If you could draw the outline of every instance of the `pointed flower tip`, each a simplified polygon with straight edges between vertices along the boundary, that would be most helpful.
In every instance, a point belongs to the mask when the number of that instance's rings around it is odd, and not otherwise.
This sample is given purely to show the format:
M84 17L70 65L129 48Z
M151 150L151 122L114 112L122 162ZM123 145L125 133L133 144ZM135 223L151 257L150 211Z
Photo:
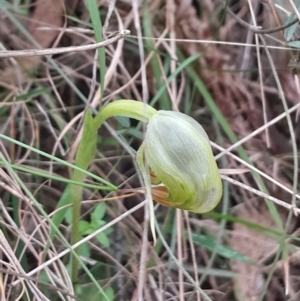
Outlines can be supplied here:
M222 193L222 184L219 171L213 155L208 136L202 126L192 118L182 113L170 111L158 111L150 120L147 129L144 142L138 151L137 158L138 165L142 171L148 170L144 167L148 165L150 171L150 178L154 185L161 182L164 185L152 186L152 195L155 200L163 205L182 209L198 213L205 213L215 208L221 199Z

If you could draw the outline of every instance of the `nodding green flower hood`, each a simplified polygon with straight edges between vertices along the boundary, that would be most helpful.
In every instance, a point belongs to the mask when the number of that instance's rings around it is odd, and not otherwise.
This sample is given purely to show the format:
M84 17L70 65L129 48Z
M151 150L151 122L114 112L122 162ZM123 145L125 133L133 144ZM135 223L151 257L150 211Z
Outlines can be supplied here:
M160 185L152 186L151 192L154 199L161 204L186 210L198 213L203 213L211 210L216 207L220 200L222 195L222 184L218 168L214 159L208 136L200 124L190 117L182 113L171 111L167 111L159 110L151 117L146 130L145 139L137 153L137 161L146 183L149 178L149 171L152 184L162 183Z
M111 102L103 107L95 117L91 118L91 111L86 112L84 134L78 158L85 155L90 159L85 159L84 164L80 161L77 165L87 167L96 146L96 132L105 120L113 116L122 116L136 119L148 123L144 141L137 153L137 161L143 177L149 208L150 227L155 241L154 212L153 199L164 205L199 213L207 212L213 209L220 201L222 194L222 184L218 168L213 155L208 137L202 126L192 118L182 113L170 111L156 110L147 104L137 101L124 99ZM86 152L85 146L86 140L90 143L91 131L95 133L91 152Z

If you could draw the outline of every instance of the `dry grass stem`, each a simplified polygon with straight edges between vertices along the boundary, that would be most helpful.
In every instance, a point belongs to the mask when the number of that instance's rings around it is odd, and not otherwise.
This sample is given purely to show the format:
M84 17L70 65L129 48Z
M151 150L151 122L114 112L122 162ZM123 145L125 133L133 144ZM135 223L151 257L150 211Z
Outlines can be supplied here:
M121 39L130 34L130 30L121 30L121 31L114 33L112 37L106 40L101 42L88 45L76 46L56 48L42 49L34 49L24 50L16 51L18 50L10 51L0 51L0 58L17 57L25 57L40 56L49 55L62 54L72 52L80 52L92 50L95 50L102 47L105 47Z

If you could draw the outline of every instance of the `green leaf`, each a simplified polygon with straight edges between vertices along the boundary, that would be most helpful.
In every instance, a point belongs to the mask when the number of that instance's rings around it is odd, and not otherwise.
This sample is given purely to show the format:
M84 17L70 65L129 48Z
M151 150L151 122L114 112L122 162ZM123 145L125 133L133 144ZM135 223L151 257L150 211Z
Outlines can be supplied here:
M91 223L94 230L96 230L105 225L107 223L103 220L93 219Z
M133 128L129 128L128 131L128 133L134 137L135 137L141 140L143 139L143 134L140 130Z
M296 22L296 23L289 27L284 30L284 36L286 40L286 41L290 41L293 37L295 33L298 26L298 22ZM288 18L286 23L290 23L291 22L295 19L297 18L295 12L293 11ZM298 12L299 10L300 6L299 8L298 6Z
M298 48L299 50L300 46L300 41L292 41L287 43L288 45L289 46L294 48Z
M102 220L103 216L104 217L106 210L106 204L103 202L102 202L98 204L95 209L91 215L92 222L93 221L97 221Z
M118 116L115 117L117 120L123 127L128 128L130 127L130 122L128 117Z
M82 220L79 223L79 231L82 236L85 235L87 235L91 233L90 230L94 230L90 228L92 227L91 226L89 222Z
M110 245L110 241L104 232L100 232L102 233L99 233L96 237L100 244L101 243L104 247L108 248Z
M71 194L71 185L67 185L59 201L56 206L56 213L53 215L52 220L54 224L55 224L58 228L65 217L69 224L71 224L72 218L67 215L67 212L70 207L68 207L65 205L71 204L71 199L72 201ZM52 239L56 233L52 227L51 226L50 234L50 238Z
M213 237L209 236L206 236L198 234L192 234L193 240L193 242L197 245L201 246L211 251L213 251L217 247L216 251L219 255L229 259L233 259L239 261L247 263L253 263L253 261L249 258L248 257L222 245L218 245L217 246L216 241ZM188 237L188 235L186 232L186 237Z
M65 209L67 210L62 209L64 212L65 210L64 218L70 226L71 224L72 226L72 210L69 206L68 208Z
M105 293L107 297L110 301L113 301L114 299L114 290L110 287L109 287L103 291L105 292ZM101 298L100 297L100 301L102 301L105 299Z
M111 301L115 300L114 297L114 290L110 287L104 289L104 292L106 297L105 299L101 293L100 295L98 288L94 285L89 283L82 286L82 292L79 297L80 300L86 300L105 301ZM104 270L102 266L101 267L97 267L99 271L100 270ZM94 268L93 266L92 271ZM100 278L102 277L97 277Z
M52 88L39 88L41 87L34 89L31 90L27 93L20 95L15 98L16 101L20 101L18 100L24 101L24 99L36 98L37 97L44 94L48 95L50 93L51 89Z
M113 231L112 227L109 228L104 231L104 232L107 236L108 235L113 232Z
M79 255L89 258L90 258L90 248L88 244L89 243L82 243L84 244L80 245L79 250Z

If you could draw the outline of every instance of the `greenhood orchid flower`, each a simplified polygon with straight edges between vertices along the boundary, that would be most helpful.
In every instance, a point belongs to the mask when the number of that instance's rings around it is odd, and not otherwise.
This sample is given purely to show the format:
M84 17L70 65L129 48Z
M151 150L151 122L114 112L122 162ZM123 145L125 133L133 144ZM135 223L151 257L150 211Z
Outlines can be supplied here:
M164 205L178 208L198 213L204 213L214 209L221 199L222 193L222 184L220 174L212 152L208 136L200 124L190 117L182 113L171 111L166 111L160 110L151 117L146 130L145 139L137 153L137 162L140 168L146 184L150 180L152 184L162 183L159 185L152 185L151 190L152 197L158 202Z
M143 177L149 208L149 216L150 226L155 243L155 236L153 199L164 205L199 213L207 212L213 209L220 201L222 194L222 184L218 168L213 155L208 137L202 126L192 118L184 114L170 111L158 111L146 104L138 101L122 99L106 104L93 118L91 111L87 110L84 120L83 134L76 153L75 164L78 169L74 169L72 176L74 182L84 182L85 173L94 156L97 143L97 133L100 126L109 118L115 116L122 116L136 119L148 123L144 141L137 153L137 161ZM72 184L70 187L72 203L72 245L80 240L78 224L79 226L81 199L83 186ZM72 262L72 280L77 281L78 263L75 258ZM62 221L63 215L61 210L59 219ZM70 198L61 198L65 200Z

